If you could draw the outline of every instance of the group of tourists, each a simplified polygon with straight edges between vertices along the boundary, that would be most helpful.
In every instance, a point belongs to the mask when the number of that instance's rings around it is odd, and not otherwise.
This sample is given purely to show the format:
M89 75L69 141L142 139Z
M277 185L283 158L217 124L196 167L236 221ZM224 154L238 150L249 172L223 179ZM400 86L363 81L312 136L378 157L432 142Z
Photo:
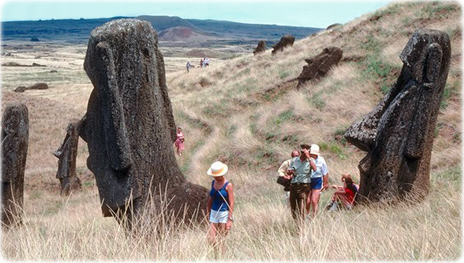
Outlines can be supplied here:
M291 158L283 162L278 171L278 182L283 185L286 196L290 204L292 217L296 220L300 222L307 218L313 218L317 215L319 208L319 202L321 191L329 189L329 171L325 159L321 156L320 147L316 144L301 144L299 150L293 150L291 153ZM225 176L228 171L228 166L220 161L215 161L207 171L207 175L212 176L211 188L208 199L207 219L210 223L208 234L208 239L212 245L221 245L223 238L230 230L234 221L233 215L234 207L234 189L232 183L229 182ZM332 211L340 207L351 209L355 201L355 197L359 189L349 174L342 174L341 180L343 185L331 185L335 190L330 203L327 207L327 210ZM178 126L176 143L177 153L180 157L184 148L184 135L181 128Z
M210 59L207 57L200 59L200 63L199 66L200 68L207 67L210 65ZM194 67L196 67L189 62L191 61L187 61L186 65L186 69L188 73L190 69L190 68Z
M293 218L299 220L304 219L306 215L315 217L318 211L321 191L328 190L329 172L325 160L320 153L320 147L316 144L309 145L307 144L302 144L299 151L294 149L291 154L291 158L283 162L278 170L278 183L283 185L286 192L286 197L289 201ZM336 190L331 199L330 204L325 208L330 211L335 211L338 207L351 209L355 201L355 196L359 190L359 186L355 184L349 174L343 174L341 179L343 186L335 185L331 186Z

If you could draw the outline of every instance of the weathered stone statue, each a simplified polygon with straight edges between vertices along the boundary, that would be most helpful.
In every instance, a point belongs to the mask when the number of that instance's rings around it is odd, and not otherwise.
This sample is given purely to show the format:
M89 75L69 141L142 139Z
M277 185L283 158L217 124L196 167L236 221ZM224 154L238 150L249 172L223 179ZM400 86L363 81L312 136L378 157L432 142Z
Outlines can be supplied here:
M276 52L281 51L283 51L285 47L292 46L293 46L295 39L295 37L290 35L286 35L281 38L281 39L277 44L273 46L272 55L276 54Z
M309 59L304 59L308 64L303 67L303 71L301 73L297 78L299 82L298 81L297 90L307 81L317 79L326 75L329 70L334 66L338 64L338 63L342 58L343 52L340 48L336 47L328 47L324 48L322 52L314 57Z
M87 112L79 135L88 143L89 152L88 167L95 175L102 204L103 216L110 216L135 222L143 212L158 214L164 213L171 218L202 219L202 213L206 211L207 189L201 186L192 184L186 181L177 164L173 150L173 143L176 138L176 128L166 84L164 62L158 47L157 35L149 22L132 19L122 19L112 21L94 29L91 33L84 64L84 68L94 87L89 100ZM146 211L146 201L151 201L150 211ZM124 213L127 208L130 212Z
M382 102L361 120L352 125L345 133L346 139L359 148L368 152L366 156L359 164L361 177L360 188L360 195L371 201L395 201L404 199L409 194L414 197L420 199L427 195L429 190L430 164L436 121L449 69L451 49L448 35L443 32L431 30L418 30L413 35L404 49L400 57L404 64L399 78Z
M258 42L258 45L253 52L254 55L257 55L266 51L266 45L265 41L262 40Z
M76 164L77 152L79 137L79 131L83 120L68 124L66 131L67 133L62 145L61 145L59 149L54 152L54 155L59 159L58 164L58 170L56 176L60 181L61 187L61 195L69 195L71 191L76 190L81 188L81 183L80 179L76 176Z
M6 105L2 120L2 177L2 202L1 218L3 226L12 226L21 223L23 203L24 187L24 177L27 154L28 146L29 129L28 108L23 104Z

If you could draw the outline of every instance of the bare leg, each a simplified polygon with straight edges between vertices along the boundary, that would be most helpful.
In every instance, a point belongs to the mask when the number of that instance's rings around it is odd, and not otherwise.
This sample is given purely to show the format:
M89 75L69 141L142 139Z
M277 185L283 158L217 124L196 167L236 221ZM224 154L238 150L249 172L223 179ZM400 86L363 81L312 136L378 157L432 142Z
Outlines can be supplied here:
M313 217L315 217L318 211L318 206L320 195L321 190L319 189L313 189L311 192L311 196L310 196L312 208L313 213Z

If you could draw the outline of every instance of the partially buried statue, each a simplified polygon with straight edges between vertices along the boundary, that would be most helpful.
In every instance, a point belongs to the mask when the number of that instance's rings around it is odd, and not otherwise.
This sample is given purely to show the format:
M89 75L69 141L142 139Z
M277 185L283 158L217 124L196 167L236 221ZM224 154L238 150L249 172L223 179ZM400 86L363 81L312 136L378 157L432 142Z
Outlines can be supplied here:
M400 57L404 64L400 75L396 83L381 103L362 119L354 124L346 131L345 136L348 141L368 153L359 163L361 177L360 188L360 201L374 201L391 202L403 200L409 196L419 199L425 198L429 190L430 164L435 128L440 105L449 70L451 49L448 35L443 32L432 30L418 30L413 35L404 49Z
M11 104L6 106L3 114L2 123L1 147L2 173L1 177L2 181L1 220L3 227L10 227L22 223L22 214L24 195L24 177L28 147L29 129L29 120L27 106L22 104Z
M79 135L88 143L89 155L87 166L94 173L99 191L104 216L114 216L118 219L125 219L133 223L143 214L164 214L170 218L183 218L187 220L202 219L202 214L206 209L207 189L201 186L192 184L186 181L177 164L172 146L176 136L175 124L170 100L168 96L163 58L158 49L157 35L149 22L132 19L122 19L109 22L92 30L84 63L84 68L94 87L89 99L87 111L80 128Z
M61 187L61 195L68 195L74 190L81 189L81 184L80 180L76 174L76 160L78 148L79 134L80 127L83 120L70 123L66 129L66 136L60 148L56 150L53 154L59 159L58 164L58 170L56 176L60 181Z

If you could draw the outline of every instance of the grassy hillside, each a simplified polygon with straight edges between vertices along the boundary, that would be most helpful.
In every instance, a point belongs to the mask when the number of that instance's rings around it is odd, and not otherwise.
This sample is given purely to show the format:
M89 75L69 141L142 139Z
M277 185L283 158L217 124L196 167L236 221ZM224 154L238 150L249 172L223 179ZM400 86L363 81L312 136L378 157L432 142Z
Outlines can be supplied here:
M2 104L20 100L29 106L31 128L26 176L24 227L3 232L2 238L2 256L12 260L187 260L191 261L222 260L272 260L276 261L307 260L457 260L462 252L461 213L461 51L462 31L460 26L461 6L452 2L412 2L392 5L348 23L295 42L294 46L272 57L270 50L259 56L242 56L222 64L203 69L195 68L188 73L181 69L167 74L168 85L177 124L183 128L186 138L186 153L177 160L188 180L209 187L211 180L205 172L213 161L220 160L229 164L228 179L236 186L236 221L226 241L229 248L217 256L206 242L206 226L187 228L163 225L163 236L153 236L149 230L141 237L126 237L114 219L101 217L98 194L92 174L86 169L87 146L81 141L79 146L78 175L84 182L82 190L67 198L59 198L59 182L54 178L57 160L50 154L62 143L66 125L72 118L83 116L91 87L87 80L80 83L59 83L49 91L33 91L17 94L2 90ZM306 222L299 231L294 224L282 190L275 182L277 168L301 142L318 143L330 169L330 183L338 183L342 172L351 173L359 181L358 163L366 154L347 143L342 136L347 127L370 111L383 97L396 80L402 65L399 56L412 33L419 28L439 29L448 33L452 42L452 62L436 128L436 136L432 155L431 192L424 202L390 206L356 207L353 211L330 213L323 211L313 220ZM325 46L338 46L344 51L344 60L321 81L308 84L298 92L293 78L297 77L306 63L304 59L320 53ZM321 194L321 206L326 205L333 190Z

